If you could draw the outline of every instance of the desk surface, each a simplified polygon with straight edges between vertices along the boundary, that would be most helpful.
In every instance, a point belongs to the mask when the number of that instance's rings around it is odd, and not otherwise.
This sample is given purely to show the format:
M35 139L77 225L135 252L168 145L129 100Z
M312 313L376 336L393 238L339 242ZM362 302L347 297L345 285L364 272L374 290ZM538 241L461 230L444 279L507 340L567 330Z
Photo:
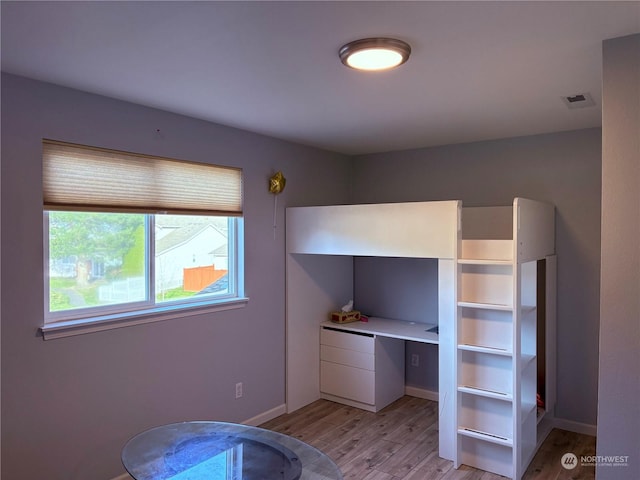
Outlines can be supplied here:
M342 480L342 473L329 457L315 448L290 436L251 426L220 422L184 422L157 427L141 433L127 442L122 452L122 461L128 473L136 480L220 480L232 479L253 480Z
M424 343L439 344L439 338L437 333L427 331L437 326L434 324L429 324L376 317L369 317L367 322L359 321L341 324L328 321L321 323L322 327L336 328L341 330L357 332Z

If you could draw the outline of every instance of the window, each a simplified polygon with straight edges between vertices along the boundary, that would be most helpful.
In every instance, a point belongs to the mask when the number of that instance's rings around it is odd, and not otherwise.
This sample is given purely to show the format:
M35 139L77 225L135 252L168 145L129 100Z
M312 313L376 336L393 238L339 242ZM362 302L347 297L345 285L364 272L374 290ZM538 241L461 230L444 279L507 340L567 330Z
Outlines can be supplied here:
M100 323L102 329L116 326L125 319L148 315L156 316L195 307L214 307L242 300L243 291L241 271L242 237L241 170L61 143L45 141L43 147L43 164L45 252L45 334L86 323Z

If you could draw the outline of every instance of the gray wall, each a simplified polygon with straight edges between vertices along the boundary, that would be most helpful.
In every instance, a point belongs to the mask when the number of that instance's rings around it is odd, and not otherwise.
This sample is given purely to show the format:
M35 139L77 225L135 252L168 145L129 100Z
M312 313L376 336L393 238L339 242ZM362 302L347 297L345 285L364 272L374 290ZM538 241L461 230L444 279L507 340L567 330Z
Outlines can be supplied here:
M364 313L380 317L432 324L438 324L438 263L436 259L389 258L382 257L355 257L354 262L354 307ZM405 385L438 392L438 347L434 345L407 341L405 345ZM418 355L419 367L413 366L411 360L414 354Z
M95 480L112 478L124 472L119 459L121 446L134 434L159 424L196 419L242 421L284 404L284 283L284 206L348 202L350 162L348 158L165 112L8 75L2 75L2 479ZM243 167L245 194L246 293L251 299L245 308L48 341L44 341L36 334L43 320L43 289L41 165L41 138L46 138L202 162ZM287 189L278 197L278 235L273 239L273 197L268 192L268 177L282 169L287 179ZM244 382L244 398L235 400L234 384Z
M603 137L602 182L602 254L598 429L597 455L629 455L629 466L623 467L597 466L598 479L636 479L640 477L640 217L640 34L603 42Z
M360 203L461 199L464 206L510 205L516 195L550 202L556 206L556 249L558 256L558 273L557 394L556 417L589 425L596 425L599 313L600 245L601 129L587 129L577 131L397 152L356 157L354 165L354 202ZM427 363L422 374L425 379L424 388L433 385L433 372ZM399 292L407 286L398 281L390 282L385 288ZM414 384L418 375L407 367ZM377 277L370 273L366 281Z

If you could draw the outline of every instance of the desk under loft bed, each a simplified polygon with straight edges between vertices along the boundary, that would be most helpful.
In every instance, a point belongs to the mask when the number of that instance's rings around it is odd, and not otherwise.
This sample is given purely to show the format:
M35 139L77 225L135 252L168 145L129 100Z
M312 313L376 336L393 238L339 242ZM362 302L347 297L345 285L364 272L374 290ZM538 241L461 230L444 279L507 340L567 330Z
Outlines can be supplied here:
M417 341L438 344L439 456L453 461L457 469L462 463L519 480L548 432L555 402L555 279L556 273L554 211L553 205L516 197L512 206L462 208L462 201L417 202L287 208L286 222L286 400L289 413L322 397L376 412L404 394L404 341ZM376 317L374 311L368 323L335 324L327 321L329 314L354 297L354 257L423 258L437 259L437 316L418 322Z

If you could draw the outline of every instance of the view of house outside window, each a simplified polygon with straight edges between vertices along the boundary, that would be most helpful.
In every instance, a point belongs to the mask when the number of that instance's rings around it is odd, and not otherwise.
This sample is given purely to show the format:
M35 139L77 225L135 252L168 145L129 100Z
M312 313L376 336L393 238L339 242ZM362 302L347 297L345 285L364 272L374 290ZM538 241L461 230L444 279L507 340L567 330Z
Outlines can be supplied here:
M54 320L74 317L79 310L90 316L113 311L126 311L169 303L191 303L234 293L233 282L229 281L234 262L230 260L229 234L235 218L215 216L158 215L110 213L48 211L48 273L49 311Z

